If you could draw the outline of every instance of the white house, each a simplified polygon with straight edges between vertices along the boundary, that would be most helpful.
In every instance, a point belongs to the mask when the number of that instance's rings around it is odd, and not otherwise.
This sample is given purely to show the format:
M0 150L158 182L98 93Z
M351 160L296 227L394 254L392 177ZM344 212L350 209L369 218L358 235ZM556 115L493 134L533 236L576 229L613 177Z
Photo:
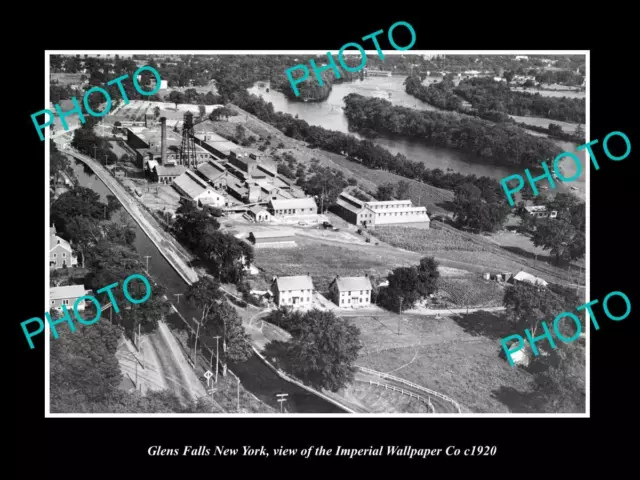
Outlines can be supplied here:
M272 283L271 289L273 293L275 303L279 306L291 306L295 307L302 306L310 306L313 301L313 295L314 289L312 277L308 275L306 276L297 276L275 277Z
M50 292L50 310L55 310L62 311L62 305L65 305L69 310L73 309L76 300L88 294L91 291L85 289L84 285L70 285L68 286L51 287ZM77 311L83 311L85 308L85 302L84 300L78 303Z
M521 271L512 277L512 281L526 282L535 285L540 285L546 287L549 283L540 278L523 271Z
M50 266L55 269L66 267L71 267L76 266L78 262L77 258L73 252L69 242L56 235L55 225L52 225L50 232Z
M173 185L180 194L194 202L196 202L200 205L209 205L217 207L222 207L226 204L226 200L224 196L197 176L196 174L189 170L175 178Z
M332 301L341 308L356 308L367 307L371 305L371 296L372 286L368 276L358 277L341 277L338 275L329 286L329 290Z

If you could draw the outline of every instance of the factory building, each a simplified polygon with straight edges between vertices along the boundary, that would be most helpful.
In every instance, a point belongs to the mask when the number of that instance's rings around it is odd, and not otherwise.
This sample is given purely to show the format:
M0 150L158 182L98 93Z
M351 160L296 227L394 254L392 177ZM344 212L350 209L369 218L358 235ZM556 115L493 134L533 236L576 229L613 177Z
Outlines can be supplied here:
M427 214L426 207L413 205L411 200L373 201L362 201L346 193L341 193L338 198L336 204L337 204L336 213L350 223L360 226L372 226L407 224L414 226L425 228L429 228L430 220Z

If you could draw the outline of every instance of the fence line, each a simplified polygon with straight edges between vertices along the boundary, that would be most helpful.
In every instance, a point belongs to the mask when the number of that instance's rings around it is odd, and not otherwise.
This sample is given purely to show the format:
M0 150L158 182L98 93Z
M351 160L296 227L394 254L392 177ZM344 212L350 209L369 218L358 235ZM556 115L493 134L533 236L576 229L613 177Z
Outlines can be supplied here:
M400 392L401 394L406 395L412 398L416 398L424 403L428 405L431 410L431 413L436 413L435 409L431 403L430 398L426 398L421 396L394 386L393 385L383 384L369 380L369 385L376 385L381 387L385 387L385 389L391 389L394 391Z
M302 388L314 394L335 405L349 413L358 413L333 399L310 387L288 376L269 362L252 344L251 347L256 355L271 369L280 377L285 380Z
M458 413L462 413L460 406L456 401L444 395L419 385L413 383L404 379L397 377L381 372L376 371L365 367L356 366L360 371L402 383L429 394L451 403L455 406L458 411Z

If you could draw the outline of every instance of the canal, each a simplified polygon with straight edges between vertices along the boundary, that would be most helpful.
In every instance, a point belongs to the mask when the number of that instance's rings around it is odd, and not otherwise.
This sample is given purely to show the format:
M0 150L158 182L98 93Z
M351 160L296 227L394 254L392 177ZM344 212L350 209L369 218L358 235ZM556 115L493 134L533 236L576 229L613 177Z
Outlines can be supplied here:
M282 379L271 370L256 356L252 355L247 361L235 364L230 363L230 368L240 379L244 388L252 393L265 403L280 410L275 394L288 393L287 401L284 407L291 413L345 413L333 404L305 390ZM177 303L175 294L182 294L186 292L187 286L184 281L162 255L130 215L123 209L116 213L114 218L122 218L134 227L136 234L134 245L135 249L142 257L149 256L149 274L167 289L167 295L186 320L200 315L187 306L182 295ZM80 186L90 188L99 194L104 202L111 192L89 167L70 156L72 168ZM184 322L173 312L165 319L168 323L184 329Z
M422 110L441 111L441 110L406 93L403 84L405 77L396 76L392 77L368 77L350 82L334 84L329 96L324 102L301 102L290 100L282 93L271 89L268 82L256 82L248 91L273 104L274 110L297 116L313 125L350 134L362 139L358 134L349 131L348 122L343 111L344 104L343 98L352 93L385 99L396 105ZM488 161L473 154L452 149L431 146L418 139L399 136L384 135L376 138L374 142L386 148L394 154L401 153L411 160L423 162L430 169L452 170L464 174L475 174L479 176L486 176L498 180L516 173L523 175L524 167L488 163ZM586 176L584 172L575 182L569 184L579 189L573 193L584 200L586 196ZM561 164L565 177L570 177L577 171L574 162L564 159ZM578 144L556 140L551 140L565 151L574 152ZM576 153L585 167L585 151ZM569 187L561 185L556 191L568 191ZM542 173L541 169L531 168L532 173Z

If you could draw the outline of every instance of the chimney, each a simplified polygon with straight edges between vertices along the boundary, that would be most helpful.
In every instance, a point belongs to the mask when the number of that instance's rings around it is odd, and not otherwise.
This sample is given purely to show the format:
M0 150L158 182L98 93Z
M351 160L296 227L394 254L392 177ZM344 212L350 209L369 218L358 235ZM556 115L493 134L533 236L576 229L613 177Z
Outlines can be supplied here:
M166 117L162 117L160 118L161 126L161 164L164 165L166 161Z

